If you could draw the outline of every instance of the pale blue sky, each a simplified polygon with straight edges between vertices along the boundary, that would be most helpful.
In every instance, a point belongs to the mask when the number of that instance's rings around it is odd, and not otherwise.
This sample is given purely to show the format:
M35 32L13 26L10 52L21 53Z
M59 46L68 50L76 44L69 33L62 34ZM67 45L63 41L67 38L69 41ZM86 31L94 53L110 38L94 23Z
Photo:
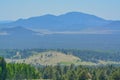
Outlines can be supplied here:
M15 20L21 18L26 18L34 16L38 16L46 14L53 14L57 15L62 14L68 12L76 11L78 12L82 12L95 15L106 19L119 20L120 20L120 0L0 0L0 20Z

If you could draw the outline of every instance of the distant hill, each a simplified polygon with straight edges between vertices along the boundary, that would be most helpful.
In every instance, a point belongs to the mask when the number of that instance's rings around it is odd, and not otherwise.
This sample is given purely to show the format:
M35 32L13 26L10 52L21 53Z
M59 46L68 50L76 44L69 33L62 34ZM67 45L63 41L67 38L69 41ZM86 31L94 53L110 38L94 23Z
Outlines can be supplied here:
M117 29L117 34L119 29L120 31L120 21L106 20L102 18L89 14L78 12L70 12L68 13L56 16L54 15L48 14L41 16L33 17L26 19L19 19L15 21L7 23L1 24L0 23L0 28L9 28L18 26L22 26L22 27L35 30L40 31L52 31L50 32L55 31L59 32L62 31L100 31L102 34L102 31L106 31L108 33L114 33Z
M23 35L21 36L28 35L32 35L38 32L35 32L29 29L23 28L25 27L18 26L17 27L7 28L2 28L0 31L2 32L6 32L7 34L12 36L17 35L17 36L20 35L18 36Z
M86 65L90 66L103 65L120 65L120 63L118 59L115 58L118 57L119 57L119 53L115 53L115 55L114 57L113 55L114 53L110 53L95 51L86 51L88 50L80 51L75 50L77 51L74 50L71 54L71 52L69 49L66 54L66 50L65 53L61 51L50 50L41 52L36 52L34 51L33 53L29 51L30 50L26 51L32 53L31 55L29 54L27 54L26 58L21 57L26 55L26 52L24 53L18 51L16 53L13 57L12 55L8 57L11 57L9 58L5 58L8 64L9 63L24 63L33 65L38 66L42 65L47 66L45 65L50 65L54 66L58 64L61 65L66 65L68 66L72 64L77 65ZM8 53L7 53L8 55L10 54ZM24 50L22 51L24 52ZM5 55L4 53L3 55ZM107 57L106 55L107 53Z
M107 25L112 24L110 23L115 21L107 20L106 20L102 18L92 15L79 12L70 12L68 13L57 16L48 14L46 15L41 16L33 17L26 19L20 19L16 21L10 23L2 24L1 23L0 27L4 28L2 27L11 27L22 26L27 28L36 29L46 30L59 31L78 31L86 29L93 29L95 28L96 30L96 27L100 27L105 28L102 26Z
M36 65L56 65L61 63L65 64L66 62L66 66L68 64L69 65L73 63L76 63L77 61L81 61L80 58L76 57L72 55L67 55L63 53L55 51L47 51L49 52L45 52L31 56L25 59L16 59L14 60L13 58L13 62L20 63L24 63ZM12 60L11 59L7 59L6 58L7 62L12 62Z

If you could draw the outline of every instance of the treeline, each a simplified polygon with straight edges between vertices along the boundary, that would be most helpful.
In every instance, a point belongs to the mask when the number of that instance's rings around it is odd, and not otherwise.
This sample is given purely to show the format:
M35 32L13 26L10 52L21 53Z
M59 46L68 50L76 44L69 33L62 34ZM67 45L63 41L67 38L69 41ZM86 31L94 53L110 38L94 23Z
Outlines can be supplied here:
M7 58L10 58L11 60L11 57L15 56L17 52L19 52L21 56L21 58L26 58L36 53L38 53L50 50L51 49L0 49L0 56Z
M119 56L120 58L120 51L110 51L96 50L87 50L73 49L55 49L58 51L62 52L66 54L71 54L78 57L84 61L98 62L96 61L100 60L109 61L114 61L119 62L120 60Z
M42 72L41 77L44 79L61 80L120 80L120 66L119 68L111 66L103 67L93 67L77 66L72 65L70 66L61 66L57 65L59 66L53 66L55 67L49 66L47 66L39 69L40 72Z
M59 64L56 66L44 66L36 67L36 68L30 65L26 64L11 64L13 63L9 64L6 64L5 60L3 59L5 58L0 57L0 80L22 80L26 79L27 80L38 79L42 79L59 80L120 80L120 67L108 66L94 67L80 66L76 66L72 64L69 66L60 66Z
M10 63L12 64L6 64L5 60L3 59L5 58L0 57L0 80L19 80L28 79L26 80L31 79L29 80L34 79L39 79L40 78L40 74L36 68L27 64L22 63L20 64L21 63L17 64L12 63L14 64Z

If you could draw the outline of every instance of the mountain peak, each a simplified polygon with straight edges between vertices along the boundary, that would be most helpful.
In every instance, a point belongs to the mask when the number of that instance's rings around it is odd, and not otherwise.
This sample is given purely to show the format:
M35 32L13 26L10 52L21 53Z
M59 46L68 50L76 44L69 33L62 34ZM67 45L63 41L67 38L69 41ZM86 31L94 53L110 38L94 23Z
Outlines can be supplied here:
M69 12L67 13L59 16L65 16L69 17L73 18L72 17L78 18L87 19L85 20L91 19L104 20L105 20L105 19L98 17L94 15L81 12Z
M69 12L64 15L85 15L85 13L79 12Z

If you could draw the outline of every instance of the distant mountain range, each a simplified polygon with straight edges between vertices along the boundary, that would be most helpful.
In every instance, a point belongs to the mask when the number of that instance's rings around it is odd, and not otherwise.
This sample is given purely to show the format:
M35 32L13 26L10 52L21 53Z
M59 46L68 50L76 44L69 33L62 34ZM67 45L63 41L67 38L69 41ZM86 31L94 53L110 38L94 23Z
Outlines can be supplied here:
M89 49L91 48L95 48L99 49L100 48L104 49L106 48L110 49L115 48L115 49L120 47L120 36L119 38L120 30L120 21L106 20L102 18L93 15L77 12L72 12L64 14L57 16L48 14L48 15L39 16L37 17L33 17L26 19L20 19L16 21L13 21L8 23L4 23L0 24L0 48L85 48Z
M33 17L26 19L19 19L19 20L8 23L0 24L0 28L12 27L21 26L27 28L41 30L39 31L43 30L56 31L75 31L90 30L116 30L120 29L120 21L105 20L105 19L92 15L79 12L71 12L57 16L48 14L48 15L39 16L37 17Z

